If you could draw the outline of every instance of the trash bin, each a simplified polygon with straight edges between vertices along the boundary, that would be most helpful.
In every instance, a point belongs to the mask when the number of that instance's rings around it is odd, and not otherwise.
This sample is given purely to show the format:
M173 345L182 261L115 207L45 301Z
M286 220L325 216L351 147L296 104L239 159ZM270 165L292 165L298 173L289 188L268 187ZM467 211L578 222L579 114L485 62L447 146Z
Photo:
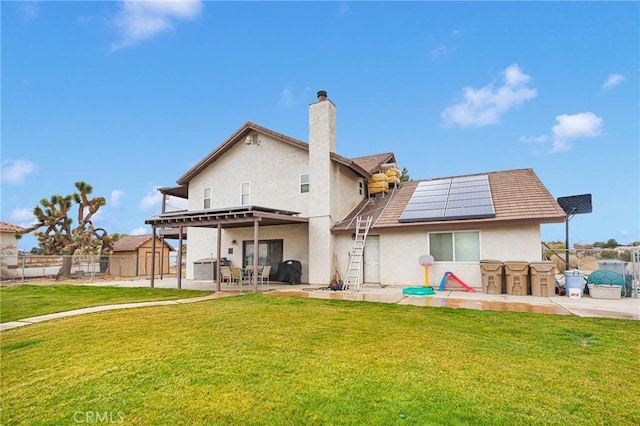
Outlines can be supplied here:
M480 260L481 275L482 283L482 292L488 294L502 294L503 284L503 275L504 265L502 261L496 260Z
M566 295L572 298L581 298L582 296L585 284L584 277L584 273L578 270L569 270L565 272L565 287Z
M540 262L531 262L530 265L531 293L532 296L547 297L551 297L555 296L556 280L555 281L556 267L555 262L549 261L542 261Z
M506 294L526 296L528 293L528 289L527 284L529 272L529 263L524 261L508 261L503 265L505 266L506 288Z
M589 290L589 294L592 298L619 299L626 294L626 290L625 277L621 274L612 270L604 269L599 269L590 273L587 278L586 283Z

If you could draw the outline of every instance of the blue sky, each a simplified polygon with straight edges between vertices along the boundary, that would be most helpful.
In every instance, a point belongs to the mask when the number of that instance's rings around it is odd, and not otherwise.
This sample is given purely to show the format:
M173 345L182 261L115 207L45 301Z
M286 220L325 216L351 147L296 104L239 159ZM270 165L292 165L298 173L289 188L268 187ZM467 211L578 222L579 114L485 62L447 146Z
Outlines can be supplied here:
M400 167L406 167L414 180L519 168L533 168L554 197L592 193L593 213L575 216L570 223L571 243L602 241L615 237L621 244L640 240L640 126L639 47L640 3L631 2L253 2L3 1L1 5L2 41L2 221L25 226L32 221L31 209L43 198L74 192L74 182L82 180L94 186L94 194L108 199L94 222L112 233L138 234L151 232L143 221L161 210L157 187L174 186L178 178L248 120L304 141L308 139L308 107L318 90L326 90L337 108L337 153L349 157L394 151ZM565 224L542 225L542 240L564 240ZM24 237L19 246L27 250L37 244L32 237Z

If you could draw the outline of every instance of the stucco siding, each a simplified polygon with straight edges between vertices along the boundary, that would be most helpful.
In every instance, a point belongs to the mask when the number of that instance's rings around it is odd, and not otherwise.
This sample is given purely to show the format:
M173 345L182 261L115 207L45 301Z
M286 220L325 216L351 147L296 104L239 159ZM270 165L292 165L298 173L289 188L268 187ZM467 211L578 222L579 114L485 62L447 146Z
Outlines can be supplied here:
M424 268L418 264L419 256L429 253L429 232L423 231L377 233L373 230L369 235L379 235L380 243L380 283L384 285L411 286L424 286ZM520 260L532 262L541 260L540 239L540 226L534 226L500 228L480 230L480 259L494 259L503 261ZM452 272L469 286L480 289L482 283L479 262L437 262L429 268L429 279L430 285L437 288L445 272ZM348 267L353 240L351 235L341 235L336 238L336 250L341 276L345 274Z
M337 222L342 221L366 196L366 182L363 178L358 176L354 173L342 166L335 164L333 166L333 173L334 175L332 192L335 200L333 207L332 219ZM359 182L363 181L363 194L359 194Z
M294 225L264 226L259 228L259 240L270 240L283 239L283 260L299 260L302 264L303 271L302 281L307 282L309 271L309 264L308 249L309 245L307 224ZM189 228L187 262L187 279L194 279L194 261L205 258L217 258L216 238L217 240L217 228ZM253 227L223 229L221 240L221 257L226 258L235 266L243 266L243 241L253 241L254 235ZM232 249L233 253L229 255L229 249ZM232 244L233 239L236 243Z
M405 232L385 233L380 234L372 232L368 235L379 235L380 269L380 284L404 286L424 284L423 270L418 264L418 257L422 254L426 254L427 246L427 240L426 233ZM353 240L352 235L341 235L336 238L336 251L340 273L343 279L349 265L351 252L353 248Z
M217 228L188 227L187 232L187 243L186 266L186 279L194 279L194 261L205 258L215 257L217 252L216 248L217 234ZM225 247L224 243L222 247Z
M212 193L211 208L236 207L242 205L242 182L250 183L249 204L265 207L284 209L299 212L304 216L308 216L308 193L300 194L299 174L309 173L308 162L308 153L304 150L259 134L260 145L236 144L200 174L190 181L188 210L203 210L203 188L211 188Z
M0 256L2 256L2 265L8 267L15 267L17 264L18 244L18 240L15 233L11 232L0 232Z
M542 260L540 225L532 225L524 227L509 227L490 229L483 231L481 235L481 254L483 259L494 259L503 261L520 260L531 262L537 262Z

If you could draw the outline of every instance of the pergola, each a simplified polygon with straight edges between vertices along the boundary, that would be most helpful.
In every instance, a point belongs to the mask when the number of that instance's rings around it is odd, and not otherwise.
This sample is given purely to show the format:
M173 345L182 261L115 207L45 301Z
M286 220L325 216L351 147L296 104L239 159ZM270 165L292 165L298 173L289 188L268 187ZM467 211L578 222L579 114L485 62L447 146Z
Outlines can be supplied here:
M182 259L183 255L182 246L185 227L217 228L217 265L221 265L221 234L223 228L236 228L253 226L254 232L254 249L258 247L260 226L271 226L275 225L308 223L308 218L297 216L301 213L257 206L242 206L232 208L174 212L161 214L145 221L145 223L152 226L152 236L151 287L154 287L156 247L156 233L159 228L161 234L177 234L179 239L177 261L179 266L176 270L178 288L182 288ZM257 274L253 274L252 279L253 290L257 292L258 288L258 281ZM221 275L220 270L218 266L216 280L218 292L221 288ZM258 271L258 255L253 255L253 270Z

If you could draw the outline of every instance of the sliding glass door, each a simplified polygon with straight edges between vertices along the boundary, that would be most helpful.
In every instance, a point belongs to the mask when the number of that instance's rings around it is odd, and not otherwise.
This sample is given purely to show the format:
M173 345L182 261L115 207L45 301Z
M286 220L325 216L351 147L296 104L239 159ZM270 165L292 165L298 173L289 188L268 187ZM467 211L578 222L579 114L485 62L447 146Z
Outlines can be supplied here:
M258 243L258 264L263 266L270 265L271 269L269 276L269 280L274 280L278 275L278 264L283 261L283 240L260 240ZM243 252L244 266L252 266L254 259L254 245L253 241L243 241Z

